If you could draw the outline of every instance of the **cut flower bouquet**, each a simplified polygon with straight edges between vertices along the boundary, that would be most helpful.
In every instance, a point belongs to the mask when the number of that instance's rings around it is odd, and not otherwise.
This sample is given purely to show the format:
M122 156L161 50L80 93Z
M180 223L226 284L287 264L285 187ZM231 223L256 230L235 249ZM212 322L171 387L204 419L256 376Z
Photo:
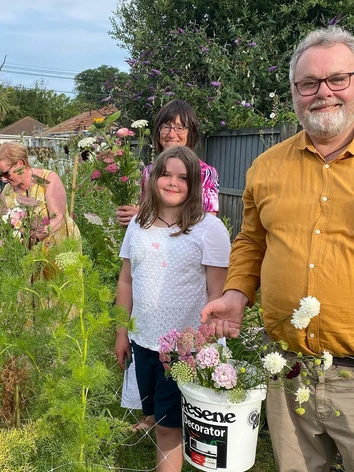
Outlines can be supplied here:
M129 205L138 203L140 191L140 179L142 164L140 160L140 153L143 146L145 138L150 133L147 128L148 122L145 120L137 120L130 125L136 131L126 128L119 128L117 121L120 116L120 110L95 123L89 129L91 136L82 139L76 144L80 151L86 151L89 155L89 159L92 164L91 180L104 186L111 192L111 200L117 205ZM137 138L137 147L133 147L131 141L134 136Z
M297 404L296 411L300 416L305 413L304 404L310 400L309 376L315 371L316 375L320 375L332 365L333 355L326 351L318 357L288 351L288 345L283 341L264 342L264 332L261 326L259 313L257 314L258 322L254 319L254 311L248 310L248 317L246 312L243 325L239 338L229 341L229 348L217 343L213 337L211 328L207 325L202 325L196 330L190 327L181 332L173 330L160 338L160 359L164 366L167 375L171 375L174 380L181 384L192 383L219 392L227 392L229 401L236 403L244 401L250 391L259 388L271 388L276 380L276 387L280 386L294 393L294 397ZM307 327L311 319L320 313L320 302L315 298L310 296L300 300L300 306L291 316L291 323L295 329L303 329ZM298 377L301 379L300 386L294 389L293 380ZM350 372L343 369L339 375L343 378L350 376ZM336 415L341 414L334 409Z

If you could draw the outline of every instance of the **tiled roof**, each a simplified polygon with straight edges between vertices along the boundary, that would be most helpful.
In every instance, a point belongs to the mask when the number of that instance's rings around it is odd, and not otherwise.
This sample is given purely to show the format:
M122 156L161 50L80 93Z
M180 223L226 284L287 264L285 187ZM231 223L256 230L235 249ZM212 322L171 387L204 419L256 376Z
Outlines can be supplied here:
M19 135L24 134L28 136L38 135L41 129L42 130L47 126L35 119L29 116L26 117L21 119L9 125L4 128L0 129L0 134L7 135Z
M85 131L93 124L95 119L105 117L118 110L112 106L108 106L97 110L93 110L84 112L69 119L53 127L47 129L43 132L43 136L58 136L78 134Z

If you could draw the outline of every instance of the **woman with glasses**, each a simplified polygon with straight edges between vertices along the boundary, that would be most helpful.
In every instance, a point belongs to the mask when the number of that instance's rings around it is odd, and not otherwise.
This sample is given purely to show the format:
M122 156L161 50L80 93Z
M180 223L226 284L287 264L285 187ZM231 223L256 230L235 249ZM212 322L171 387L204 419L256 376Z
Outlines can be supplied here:
M154 131L154 144L155 148L158 153L171 146L186 146L194 150L197 144L199 136L199 124L194 109L186 102L182 100L172 100L163 106L158 113L155 120ZM217 214L219 207L218 196L219 188L218 175L216 169L200 160L201 171L203 210L215 214ZM119 222L124 228L128 225L131 219L138 211L139 207L126 205L118 207L117 216ZM142 180L142 199L144 195L144 189L152 168L153 163L144 169Z
M197 144L199 136L199 124L194 109L186 102L182 100L172 100L163 106L158 113L155 120L154 131L154 145L157 152L159 153L168 148L174 146L186 146L194 150ZM201 172L202 196L203 210L216 215L219 208L218 196L219 188L218 175L216 170L201 160L199 160ZM141 409L141 403L136 381L135 370L135 366L133 362L125 371L122 393L122 406L132 409ZM126 227L134 215L138 213L139 207L135 206L119 206L117 212L117 218L122 227ZM155 421L153 416L148 416L133 426L134 431L147 430L154 426ZM141 198L144 199L144 191L152 169L154 164L153 163L144 169L142 180L142 191Z
M1 194L2 207L1 212L4 216L10 210L16 207L26 208L30 209L31 217L31 228L29 238L30 247L40 242L46 248L57 243L64 238L72 238L80 241L80 233L75 223L69 216L67 209L65 188L60 178L55 172L40 168L31 168L29 161L27 148L19 143L5 143L0 146L0 177L5 186Z

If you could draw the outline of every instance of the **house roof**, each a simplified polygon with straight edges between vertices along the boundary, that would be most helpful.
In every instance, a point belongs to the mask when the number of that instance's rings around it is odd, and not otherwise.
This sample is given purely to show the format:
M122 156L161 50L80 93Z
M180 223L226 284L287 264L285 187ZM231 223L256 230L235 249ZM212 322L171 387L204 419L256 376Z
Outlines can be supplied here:
M43 123L29 116L21 119L9 125L4 128L0 129L0 134L7 135L19 135L23 134L29 136L37 134L46 127Z
M81 133L89 129L93 124L95 119L105 117L118 110L112 106L108 106L103 108L96 110L87 111L73 117L53 127L47 129L43 132L43 136L56 136L73 135Z

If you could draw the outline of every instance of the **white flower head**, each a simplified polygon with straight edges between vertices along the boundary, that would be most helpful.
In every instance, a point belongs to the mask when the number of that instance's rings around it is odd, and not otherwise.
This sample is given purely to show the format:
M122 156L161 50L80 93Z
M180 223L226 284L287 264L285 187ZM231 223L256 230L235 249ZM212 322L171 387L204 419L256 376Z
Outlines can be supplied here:
M300 308L308 313L308 314L311 318L317 316L320 312L320 303L315 297L309 296L300 300Z
M266 370L271 374L273 375L281 372L285 366L286 364L286 360L281 354L277 352L272 352L274 353L267 354L262 360L263 365Z
M274 119L276 115L273 111L269 116L271 119Z
M270 98L274 98L275 96L275 92L270 92L269 95Z
M308 401L310 397L310 389L307 387L299 387L295 394L296 396L296 401L300 403L300 405L303 403Z
M148 126L148 121L143 119L135 121L131 124L131 128L143 128Z
M8 212L2 216L2 221L5 223L7 223L10 216L10 212Z
M316 316L320 313L320 303L315 297L310 296L300 299L300 308L294 311L291 322L297 329L303 329L307 327L311 319Z
M91 148L91 147L96 141L96 139L92 137L88 137L81 140L77 143L78 148L82 148L83 149L87 148Z
M302 329L306 328L309 324L311 318L307 313L300 309L298 310L294 310L293 316L292 317L291 322L295 327L297 329Z
M101 217L95 214L91 213L84 213L84 215L88 222L94 225L101 226L103 226L103 221Z
M328 352L329 351L324 350L323 355L323 369L326 370L330 367L332 366L333 362L333 355Z

